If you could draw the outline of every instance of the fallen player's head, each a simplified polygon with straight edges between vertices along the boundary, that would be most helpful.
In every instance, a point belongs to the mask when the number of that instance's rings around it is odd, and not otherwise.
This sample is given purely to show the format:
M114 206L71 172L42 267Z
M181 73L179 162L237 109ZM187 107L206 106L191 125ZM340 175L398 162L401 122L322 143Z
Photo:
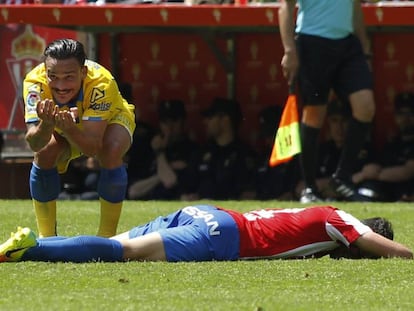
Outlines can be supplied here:
M373 217L375 218L370 218L361 220L361 222L369 227L375 232L391 240L393 240L394 236L394 234L391 222L384 218L378 217Z
M342 258L355 259L364 259L362 258L371 259L378 259L379 257L362 251L357 247L351 244L349 247L342 245L334 250L329 254L330 258L338 259ZM388 239L393 240L394 234L391 222L384 218L380 217L370 218L361 220L361 222L371 228L373 232L383 236Z

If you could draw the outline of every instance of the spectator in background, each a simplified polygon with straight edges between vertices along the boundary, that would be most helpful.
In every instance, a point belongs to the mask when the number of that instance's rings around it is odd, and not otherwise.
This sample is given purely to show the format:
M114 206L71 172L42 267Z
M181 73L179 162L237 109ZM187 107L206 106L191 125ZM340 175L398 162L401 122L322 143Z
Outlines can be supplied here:
M394 103L394 117L397 128L397 134L387 143L384 146L380 153L379 162L366 165L361 173L355 178L355 182L363 184L365 189L371 190L374 197L381 201L412 200L414 192L414 93L404 93L397 94Z
M239 104L235 101L223 98L215 98L208 109L202 111L206 128L207 141L201 148L200 152L195 155L187 172L186 183L186 191L182 198L184 200L212 199L217 200L221 200L234 199L234 200L254 198L255 194L254 174L255 162L255 155L250 147L241 141L238 136L239 125L242 119L242 114Z
M327 109L326 129L327 139L323 141L319 144L319 162L316 175L316 184L323 196L332 199L337 199L335 192L331 190L329 183L331 176L335 171L341 156L345 141L347 129L351 116L351 110L348 102L343 102L337 99L334 99L329 102ZM366 143L359 153L355 165L356 173L353 175L358 175L363 166L373 160L373 150L368 136L366 142ZM304 188L303 180L297 184L296 191L298 197ZM363 198L361 195L361 201Z
M31 4L35 4L40 3L39 1L35 0L2 0L1 2L0 0L0 4L10 5L14 5Z
M4 144L4 140L3 133L0 129L0 153L1 155L3 148Z
M153 160L153 151L151 147L151 140L155 134L155 129L149 124L142 119L138 105L134 101L131 84L126 82L121 82L119 85L120 92L127 102L135 105L135 117L136 127L133 136L133 141L124 159L127 164L128 180L128 187L137 180L147 177L148 169L151 165Z
M129 186L128 193L129 199L156 200L169 200L180 199L183 184L182 180L189 161L193 152L197 151L198 145L188 137L186 125L186 112L183 101L177 100L167 100L160 102L158 111L159 121L159 132L151 139L151 144L153 155L153 160L146 177L135 181ZM135 161L132 157L129 162Z
M148 177L148 170L151 166L153 162L154 157L153 152L151 145L151 141L157 131L150 125L139 118L137 109L136 108L137 115L136 122L137 126L134 132L132 144L125 158L127 164L128 180L128 188L134 183L139 180Z
M260 149L258 153L255 182L256 186L256 199L261 200L269 200L273 199L286 200L291 200L293 197L295 184L298 182L298 175L297 158L295 158L291 161L272 167L269 165L269 161L273 146L277 129L279 124L282 111L282 107L275 105L264 108L259 115L259 147Z

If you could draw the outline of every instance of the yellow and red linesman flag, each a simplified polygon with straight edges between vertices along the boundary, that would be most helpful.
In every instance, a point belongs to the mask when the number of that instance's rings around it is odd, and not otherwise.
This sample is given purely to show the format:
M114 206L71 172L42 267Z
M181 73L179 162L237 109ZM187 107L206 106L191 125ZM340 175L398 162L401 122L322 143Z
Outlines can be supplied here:
M301 145L299 127L299 119L297 105L297 99L295 94L291 93L288 98L282 114L278 129L277 130L275 140L272 151L269 161L269 165L273 167L274 166L290 161L293 157L295 155L301 152Z

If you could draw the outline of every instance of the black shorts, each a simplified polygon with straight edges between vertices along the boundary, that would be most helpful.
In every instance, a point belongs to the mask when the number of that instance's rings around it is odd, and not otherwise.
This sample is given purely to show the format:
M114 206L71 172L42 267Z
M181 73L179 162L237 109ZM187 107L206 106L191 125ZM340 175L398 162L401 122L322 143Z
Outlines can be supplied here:
M356 36L352 35L342 39L328 39L316 36L300 34L297 37L297 46L300 64L298 76L298 80L301 98L304 105L321 105L327 103L330 90L333 89L338 97L342 100L348 100L349 95L357 91L365 89L372 89L372 74L367 62L359 40Z

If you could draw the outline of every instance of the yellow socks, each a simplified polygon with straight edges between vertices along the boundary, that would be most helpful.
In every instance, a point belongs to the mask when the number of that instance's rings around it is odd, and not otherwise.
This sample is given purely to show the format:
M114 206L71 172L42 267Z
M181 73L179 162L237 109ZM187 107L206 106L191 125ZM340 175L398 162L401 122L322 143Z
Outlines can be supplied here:
M40 202L33 199L33 204L35 212L38 230L38 236L41 237L56 236L56 202L55 200L47 202Z
M56 236L56 201L42 202L33 199L33 204L35 212L39 237L43 237ZM116 235L117 228L122 208L123 202L113 203L100 198L101 209L98 236L109 237Z
M123 202L113 203L107 201L102 198L100 198L101 209L99 229L97 235L104 237L110 237L116 235L117 228L122 208Z

